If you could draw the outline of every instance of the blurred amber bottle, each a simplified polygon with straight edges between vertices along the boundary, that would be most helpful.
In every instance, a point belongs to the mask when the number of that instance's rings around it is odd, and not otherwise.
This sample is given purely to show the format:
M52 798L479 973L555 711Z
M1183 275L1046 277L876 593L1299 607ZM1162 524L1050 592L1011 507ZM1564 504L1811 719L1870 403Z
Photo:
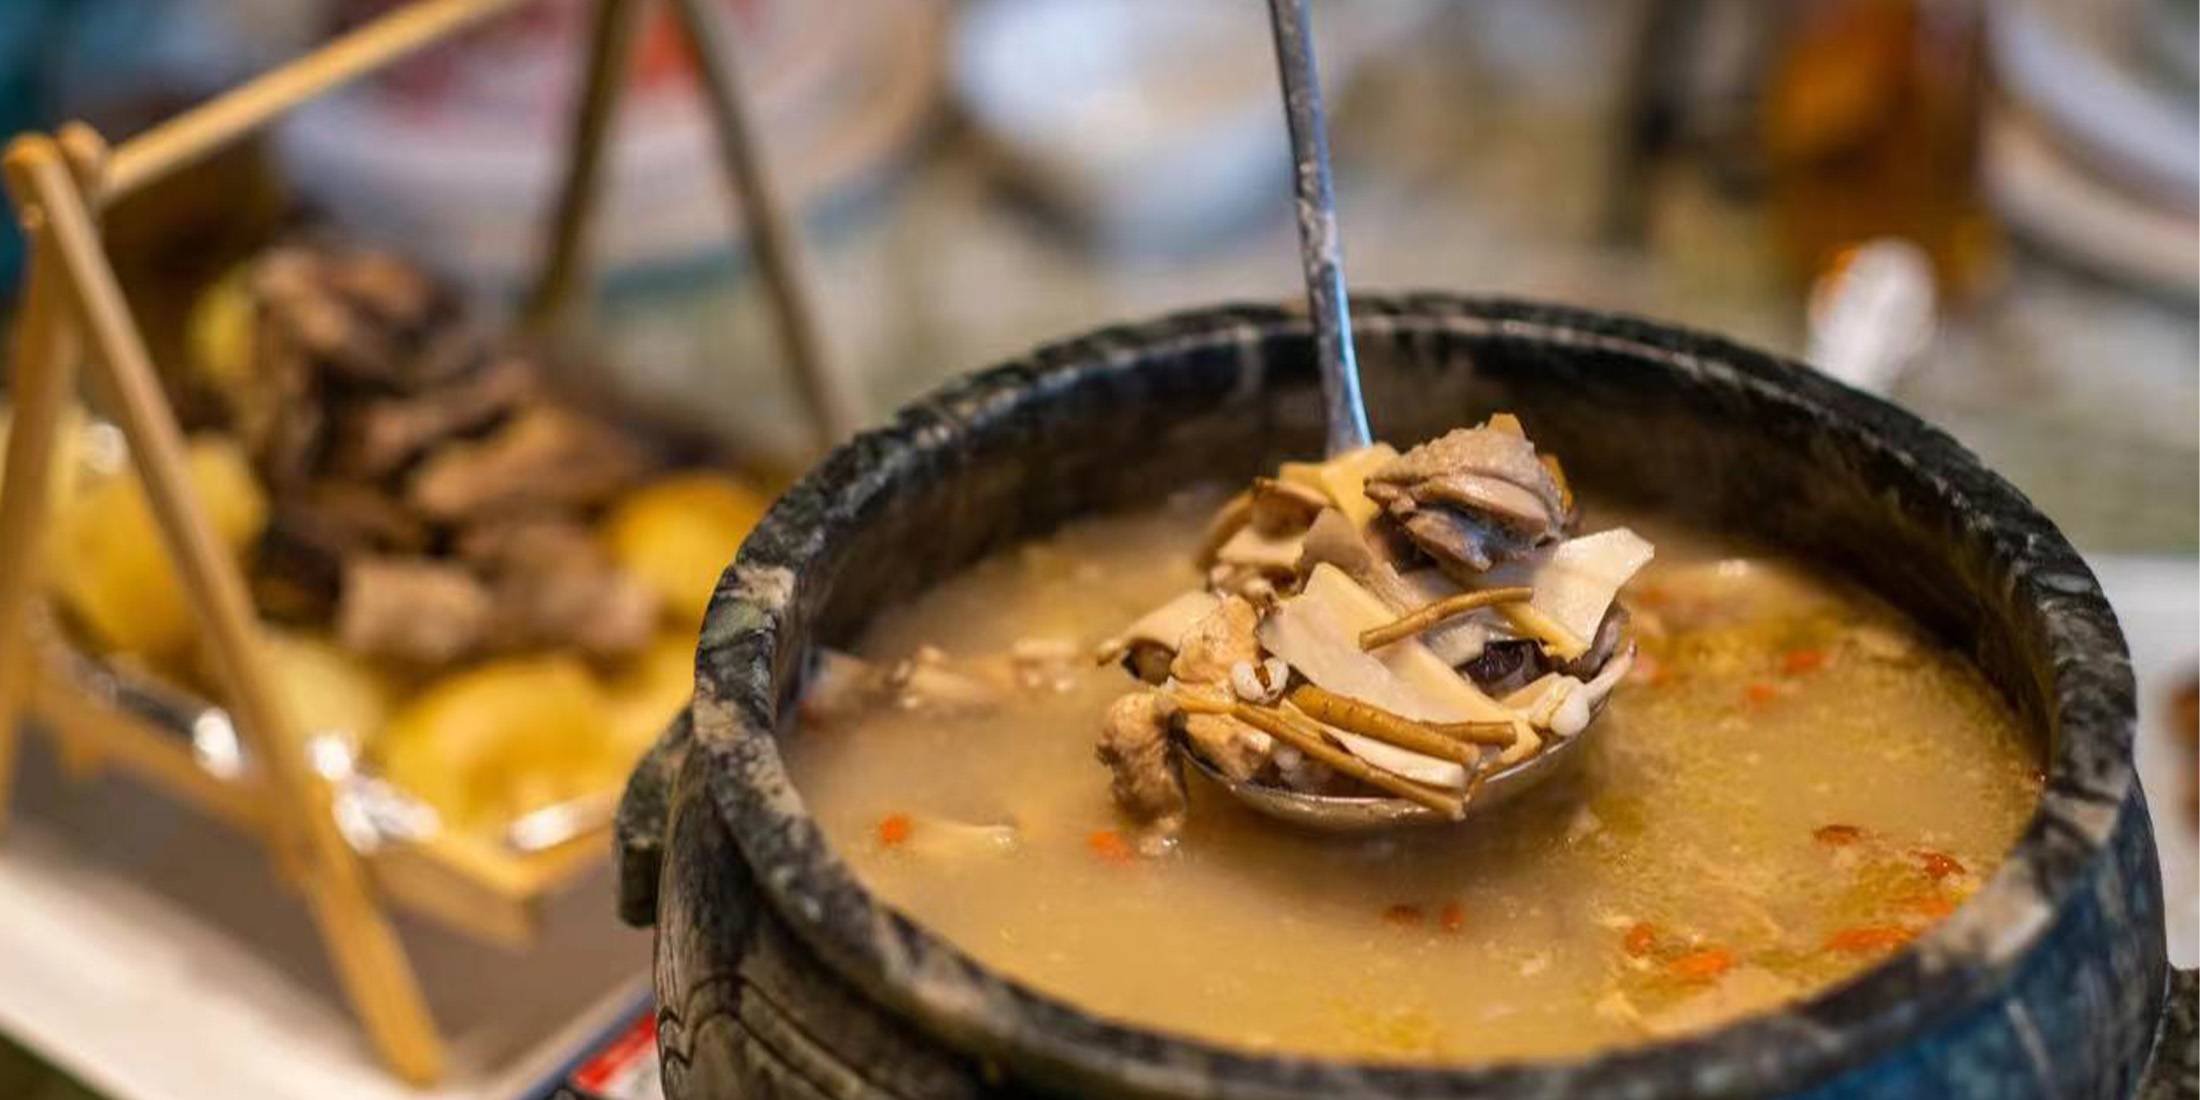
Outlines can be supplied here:
M1797 278L1809 281L1837 263L1843 252L1871 238L1894 236L1910 240L1930 255L1943 300L1958 304L1979 294L1998 265L2000 238L1980 195L1979 150L1986 85L1981 9L1978 0L1800 0L1795 6L1764 90L1762 123L1772 218Z

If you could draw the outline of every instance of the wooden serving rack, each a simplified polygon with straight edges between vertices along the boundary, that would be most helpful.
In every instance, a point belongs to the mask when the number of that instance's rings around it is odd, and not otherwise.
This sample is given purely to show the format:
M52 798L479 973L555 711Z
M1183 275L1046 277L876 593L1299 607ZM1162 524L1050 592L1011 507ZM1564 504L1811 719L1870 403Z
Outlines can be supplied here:
M608 853L602 829L541 853L521 854L478 838L440 830L363 849L347 839L332 813L332 787L315 768L264 659L262 629L239 566L223 549L186 478L182 432L101 238L100 210L250 135L298 105L532 0L417 0L114 148L82 122L13 138L4 155L5 182L30 246L12 347L12 418L0 491L0 828L26 716L56 739L61 759L80 775L110 763L261 841L280 876L303 895L347 999L384 1064L408 1083L430 1084L444 1072L444 1048L390 916L400 906L497 946L524 947L537 931L537 902ZM68 652L38 627L41 546L52 510L51 478L74 407L80 360L103 410L118 425L224 689L226 712L247 767L209 769L177 729L132 710L67 665ZM741 223L765 277L781 341L821 443L842 437L858 422L854 401L824 363L806 292L799 247L755 151L753 131L716 0L668 0L698 75ZM642 0L595 0L585 47L585 78L571 125L569 155L522 323L543 332L557 326L582 282L583 252Z

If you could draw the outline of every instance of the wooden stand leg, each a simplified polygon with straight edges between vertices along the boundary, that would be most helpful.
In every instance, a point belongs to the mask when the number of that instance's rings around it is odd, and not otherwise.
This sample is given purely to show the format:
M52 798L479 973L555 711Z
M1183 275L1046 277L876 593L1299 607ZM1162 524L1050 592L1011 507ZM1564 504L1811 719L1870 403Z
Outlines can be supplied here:
M75 319L92 339L98 376L107 386L168 555L177 566L195 615L208 634L239 734L257 763L275 825L269 841L289 854L348 998L386 1063L405 1080L423 1084L441 1075L443 1052L411 968L357 856L334 826L326 784L313 772L262 654L258 624L239 568L227 555L189 488L183 436L161 392L153 365L100 243L90 212L53 140L33 135L10 147L4 168L20 209L40 211L59 257Z
M598 0L587 46L583 91L575 116L566 169L555 204L548 245L539 277L522 312L527 326L538 333L546 332L571 300L582 279L585 234L600 197L602 169L610 127L623 91L640 5L633 0Z
M709 0L673 0L693 60L703 81L722 160L737 198L753 250L763 274L787 356L811 415L819 449L831 446L860 428L864 420L853 388L829 365L809 290L809 276L799 240L760 157L719 5Z
M109 148L103 137L85 123L72 121L56 132L55 139L66 160L79 192L86 196L96 222L100 205L96 198L102 191ZM96 777L106 762L93 738L75 735L69 728L54 729L53 741L65 775L79 784ZM79 331L73 324L60 324L47 352L52 358L52 369L73 387L83 351ZM63 423L73 423L75 394L65 391L60 415ZM64 456L74 453L65 449Z
M57 264L42 216L25 216L24 226L30 245L25 292L16 325L11 386L12 416L7 442L5 476L0 482L0 832L6 828L16 757L23 734L21 723L33 674L29 618L43 540L53 503L49 498L64 411L72 385L71 358L57 354L66 312Z

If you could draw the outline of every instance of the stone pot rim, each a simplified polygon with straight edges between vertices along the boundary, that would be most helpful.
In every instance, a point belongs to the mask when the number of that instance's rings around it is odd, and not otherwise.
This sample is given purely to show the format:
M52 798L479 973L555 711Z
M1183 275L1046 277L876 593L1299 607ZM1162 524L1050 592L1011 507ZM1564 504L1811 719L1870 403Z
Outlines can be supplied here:
M1697 1035L1562 1059L1431 1065L1258 1053L1106 1019L995 973L865 890L822 835L787 776L777 742L778 696L808 645L805 614L824 598L802 576L832 553L806 519L820 507L854 507L921 469L914 457L960 438L1083 371L1132 372L1151 359L1308 331L1304 317L1270 305L1220 305L1099 330L962 378L905 407L895 420L834 450L767 513L719 584L703 628L686 780L702 786L750 867L763 897L832 970L958 1048L1058 1083L1191 1094L1328 1095L1346 1089L1401 1095L1645 1094L1653 1083L1694 1094L1794 1089L1893 1048L1906 1036L1982 1004L2041 940L2090 861L2102 857L2122 806L2132 795L2133 684L2122 635L2093 575L2059 531L2018 491L1946 434L1889 403L1839 385L1798 363L1706 334L1631 317L1505 298L1423 293L1358 298L1355 328L1366 337L1424 332L1626 355L1810 416L1848 446L1900 464L1940 509L1959 516L2017 588L2011 604L2040 623L2048 658L2042 675L2050 744L2042 801L2004 864L1956 914L1862 975L1785 1007Z

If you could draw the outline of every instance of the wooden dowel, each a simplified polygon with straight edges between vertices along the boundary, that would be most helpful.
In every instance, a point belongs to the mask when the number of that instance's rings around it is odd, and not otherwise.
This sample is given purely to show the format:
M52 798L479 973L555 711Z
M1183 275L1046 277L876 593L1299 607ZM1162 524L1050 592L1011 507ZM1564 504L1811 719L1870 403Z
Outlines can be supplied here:
M67 163L79 193L86 196L97 225L99 202L94 196L102 195L110 149L103 136L83 121L70 121L55 132L55 140ZM83 736L74 728L62 727L55 731L58 752L65 774L78 783L96 776L103 765L103 753L94 738ZM73 324L61 324L50 352L62 373L73 381L83 353L79 331ZM74 394L64 395L63 424L74 424ZM64 438L58 461L71 462L76 459L71 440Z
M39 577L39 561L55 504L50 493L71 380L72 358L58 354L65 314L57 266L42 216L25 218L28 257L25 291L14 330L10 393L12 410L7 441L4 479L0 479L0 832L5 832L15 764L33 675L29 614Z
M1359 643L1362 650L1372 650L1433 628L1451 618L1486 607L1521 603L1533 598L1533 588L1521 586L1477 590L1457 594L1434 601L1389 623L1369 628L1360 634Z
M1508 720L1475 720L1446 723L1428 723L1426 727L1439 735L1474 744L1503 747L1510 746L1517 738L1516 731L1521 719L1516 718Z
M55 133L55 139L67 162L79 190L95 208L99 205L96 197L105 193L112 151L103 136L87 123L73 120L62 125Z
M425 1083L440 1075L444 1055L418 986L393 929L373 898L364 869L334 824L326 786L311 768L263 654L258 626L240 570L215 535L188 482L183 435L162 393L152 361L100 242L92 217L56 144L36 134L13 143L4 161L7 178L21 205L43 215L68 288L67 302L98 353L92 362L109 391L166 551L182 579L190 605L211 643L238 732L262 770L259 774L278 827L268 841L291 848L290 864L305 871L302 885L345 991L385 1061L408 1082Z
M1298 727L1282 712L1239 703L1230 710L1231 716L1284 742L1333 769L1372 786L1442 813L1453 821L1464 816L1464 800L1378 768L1344 750L1331 745L1319 732Z
M1340 696L1310 684L1303 684L1289 692L1288 700L1315 721L1410 751L1467 765L1473 765L1480 757L1479 750L1462 740L1442 735L1420 723L1361 701Z
M118 200L167 175L210 156L287 111L320 94L529 0L423 0L399 8L330 42L320 48L132 138L114 151L105 199Z
M1561 661L1572 661L1587 651L1590 640L1579 638L1562 624L1527 602L1500 605L1500 611L1516 631L1535 638L1543 644L1546 651Z
M731 178L752 250L761 269L787 358L810 414L821 450L851 435L864 422L860 404L849 385L828 363L810 292L812 284L800 242L761 157L730 40L722 21L722 12L712 0L673 0L672 6L703 84L722 158Z
M587 231L600 204L602 171L608 136L626 80L639 8L635 0L599 0L585 46L584 79L567 150L566 169L555 203L542 265L523 312L526 325L538 332L546 331L582 282Z

